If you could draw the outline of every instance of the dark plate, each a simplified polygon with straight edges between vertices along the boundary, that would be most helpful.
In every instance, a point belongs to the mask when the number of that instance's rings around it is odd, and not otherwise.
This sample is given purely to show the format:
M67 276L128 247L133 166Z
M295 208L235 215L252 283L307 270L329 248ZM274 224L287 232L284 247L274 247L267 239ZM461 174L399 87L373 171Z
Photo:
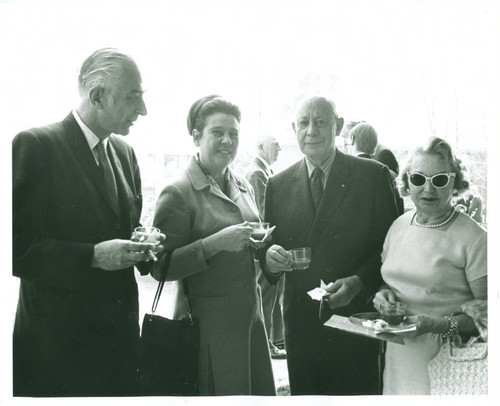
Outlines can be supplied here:
M404 321L400 324L396 326L388 326L381 329L376 329L372 327L368 326L364 326L363 323L368 320L371 321L381 319L380 313L376 312L369 312L365 313L358 313L353 315L348 318L354 324L373 330L378 333L390 333L395 334L414 330L416 328L416 324L412 323L408 323Z

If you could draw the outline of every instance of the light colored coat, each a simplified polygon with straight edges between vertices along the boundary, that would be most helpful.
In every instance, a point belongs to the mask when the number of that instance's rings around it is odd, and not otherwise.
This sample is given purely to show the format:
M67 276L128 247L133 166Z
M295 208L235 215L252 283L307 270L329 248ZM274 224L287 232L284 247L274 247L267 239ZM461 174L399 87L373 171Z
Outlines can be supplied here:
M247 181L230 172L229 197L210 183L193 157L181 177L162 191L156 206L154 224L167 236L165 249L174 251L166 280L183 280L187 283L194 317L200 321L200 367L199 374L201 395L275 395L275 390L271 363L261 310L261 302L257 283L254 256L251 247L236 253L221 252L206 261L203 253L202 239L232 225L247 221L258 221L258 212L251 187ZM153 273L157 278L164 265L164 258L160 258Z

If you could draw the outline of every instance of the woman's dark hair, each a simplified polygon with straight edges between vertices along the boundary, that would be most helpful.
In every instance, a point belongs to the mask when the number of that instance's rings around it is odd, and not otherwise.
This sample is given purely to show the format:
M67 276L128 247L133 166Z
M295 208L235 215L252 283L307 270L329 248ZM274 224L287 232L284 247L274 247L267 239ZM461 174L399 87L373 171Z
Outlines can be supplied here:
M211 95L200 99L193 103L189 111L187 119L187 125L190 136L192 134L194 129L201 133L206 125L206 118L215 113L223 113L234 116L239 123L241 119L241 112L238 106L217 95Z
M449 143L442 139L437 137L431 137L423 147L416 148L410 156L399 178L399 188L401 195L406 196L410 195L409 186L408 173L412 165L413 160L416 155L433 155L438 156L443 160L448 162L451 167L451 172L455 173L454 186L458 193L461 193L469 188L469 183L465 178L465 174L466 168L462 165L462 161L455 156Z

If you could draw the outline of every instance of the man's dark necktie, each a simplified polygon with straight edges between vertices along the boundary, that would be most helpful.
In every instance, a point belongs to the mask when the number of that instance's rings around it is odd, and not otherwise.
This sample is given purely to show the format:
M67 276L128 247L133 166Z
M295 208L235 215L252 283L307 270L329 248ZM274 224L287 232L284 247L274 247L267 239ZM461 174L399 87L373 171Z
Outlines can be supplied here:
M97 144L97 149L99 160L100 166L105 180L106 190L108 194L109 200L114 210L118 213L119 211L118 192L117 188L116 179L112 168L111 163L105 149L105 146L102 140Z
M323 176L324 176L323 172L318 165L313 171L311 177L311 191L314 204L316 210L318 209L323 193Z

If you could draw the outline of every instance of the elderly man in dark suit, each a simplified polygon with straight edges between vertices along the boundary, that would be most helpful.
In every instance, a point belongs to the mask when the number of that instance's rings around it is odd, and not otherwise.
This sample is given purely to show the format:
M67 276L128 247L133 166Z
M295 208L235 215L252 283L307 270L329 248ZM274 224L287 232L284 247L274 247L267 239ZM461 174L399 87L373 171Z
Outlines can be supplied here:
M146 115L140 72L132 58L114 49L107 48L96 51L83 62L78 80L82 103L61 122L21 132L13 139L13 274L20 278L20 290L13 337L13 380L15 396L98 396L135 394L137 387L137 348L139 336L138 311L138 294L133 265L137 265L143 274L148 273L148 261L164 247L130 241L132 231L138 225L142 206L141 181L138 164L132 148L114 134L127 135L138 115Z
M277 359L286 358L286 351L284 348L284 341L282 307L283 284L281 280L278 284L270 284L261 270L258 276L258 282L261 289L263 315L268 338L271 357ZM258 137L257 144L257 155L249 166L246 173L246 177L254 189L255 197L261 218L264 219L265 197L266 184L273 173L271 166L277 160L279 152L281 149L279 143L276 138L270 135Z
M380 255L385 235L397 212L388 169L377 162L346 155L335 148L334 140L342 128L343 120L338 117L334 103L324 97L313 97L302 103L297 113L293 128L305 158L269 180L266 192L266 220L277 227L273 235L273 244L265 253L266 273L271 282L285 274L284 308L285 335L291 395L354 395L379 393L378 341L346 333L323 326L323 322L333 313L346 316L359 312L373 310L368 300L380 284ZM292 270L288 250L300 247L311 247L312 259L308 270ZM327 284L327 294L322 302L312 300L306 292L320 286L320 280Z

